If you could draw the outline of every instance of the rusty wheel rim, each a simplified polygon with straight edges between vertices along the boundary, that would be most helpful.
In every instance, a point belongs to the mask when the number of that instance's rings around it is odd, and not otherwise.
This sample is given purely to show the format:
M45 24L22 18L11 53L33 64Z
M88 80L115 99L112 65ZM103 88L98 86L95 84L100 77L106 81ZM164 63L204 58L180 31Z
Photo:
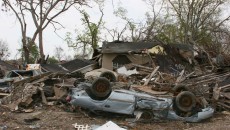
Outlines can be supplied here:
M190 107L192 104L192 99L188 96L184 96L180 99L179 103L184 107Z
M107 86L106 85L102 83L98 83L95 88L97 92L101 93L106 92L107 88Z

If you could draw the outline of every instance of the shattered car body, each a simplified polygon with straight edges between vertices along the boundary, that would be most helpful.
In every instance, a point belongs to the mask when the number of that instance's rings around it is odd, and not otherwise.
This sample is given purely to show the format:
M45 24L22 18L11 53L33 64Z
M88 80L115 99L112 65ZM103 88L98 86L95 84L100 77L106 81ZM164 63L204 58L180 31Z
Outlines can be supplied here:
M156 97L143 93L127 90L117 90L111 91L111 92L108 97L102 100L97 100L90 97L90 93L86 90L92 85L88 83L82 83L76 88L72 88L68 97L67 96L67 101L68 101L74 106L85 108L93 112L99 112L99 111L115 113L121 114L132 115L136 116L135 112L142 112L142 113L146 112L151 113L150 115L154 118L160 119L164 119L181 120L189 122L199 122L202 120L209 118L213 115L214 111L214 109L210 107L204 108L198 111L194 112L188 112L193 114L190 114L192 115L182 117L177 114L177 110L173 109L175 104L173 98L162 98Z

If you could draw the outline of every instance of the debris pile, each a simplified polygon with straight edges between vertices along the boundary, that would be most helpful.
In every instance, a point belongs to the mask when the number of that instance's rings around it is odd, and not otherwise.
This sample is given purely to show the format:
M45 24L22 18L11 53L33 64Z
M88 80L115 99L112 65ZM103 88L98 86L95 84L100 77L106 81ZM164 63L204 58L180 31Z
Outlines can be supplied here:
M13 70L2 79L0 81L0 100L1 104L13 110L21 110L31 108L38 104L47 105L63 104L67 106L72 103L75 98L80 99L75 105L79 107L85 107L94 110L102 110L108 112L115 112L114 110L121 110L116 112L119 114L135 115L136 110L140 111L148 116L155 115L154 120L163 115L169 119L177 119L194 122L211 117L214 111L230 111L230 66L222 66L228 64L224 55L215 58L219 62L213 63L212 58L207 52L200 53L196 56L193 55L193 47L191 46L177 44L171 45L162 45L159 43L148 43L140 45L140 43L108 43L102 46L101 52L94 61L87 61L78 59L58 65L40 65L43 72L39 73L31 71L31 75L26 75L30 71ZM85 104L88 100L96 101ZM0 76L4 73L1 73L2 67L0 67ZM150 114L147 110L155 111ZM155 110L160 112L156 116ZM97 104L99 99L101 104ZM223 62L220 61L223 57Z

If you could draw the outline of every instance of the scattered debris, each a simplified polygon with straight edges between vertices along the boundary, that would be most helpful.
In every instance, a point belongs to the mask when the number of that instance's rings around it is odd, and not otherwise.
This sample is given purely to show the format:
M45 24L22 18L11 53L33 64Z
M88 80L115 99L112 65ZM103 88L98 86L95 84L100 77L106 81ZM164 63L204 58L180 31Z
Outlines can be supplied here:
M158 65L150 75L144 84L144 86L148 85L149 82L152 78L159 68L159 67Z
M108 129L113 130L127 130L118 126L118 125L111 121L109 121L107 122L103 125L95 129L96 130L110 130Z
M228 114L230 109L230 74L229 57L222 54L213 55L203 49L194 49L193 46L180 44L164 45L158 42L154 42L145 44L135 43L104 43L100 54L94 57L94 60L87 60L77 59L60 64L44 64L28 65L26 70L16 70L17 68L0 60L0 90L0 104L14 112L32 113L38 109L43 109L43 106L50 107L57 105L78 109L85 108L90 111L98 114L98 111L135 116L139 119L154 121L167 119L178 120L189 122L199 122L213 116L214 112L223 111ZM109 129L124 129L110 121L102 126L97 128L98 130ZM75 129L90 129L90 125L83 125L73 124ZM39 120L39 118L32 118L23 120L29 124ZM32 129L38 129L42 127L38 124L28 126ZM195 50L198 54L194 55ZM35 67L40 70L34 70Z
M0 130L7 130L8 127L5 125L1 126L0 125Z
M30 124L36 121L39 121L40 119L35 117L34 118L26 119L24 119L24 122Z
M86 124L87 125L78 125L76 122L75 124L71 124L73 125L75 129L80 130L91 130L91 127L90 126Z
M33 124L35 125L30 125L29 128L32 129L39 129L41 126L38 124Z

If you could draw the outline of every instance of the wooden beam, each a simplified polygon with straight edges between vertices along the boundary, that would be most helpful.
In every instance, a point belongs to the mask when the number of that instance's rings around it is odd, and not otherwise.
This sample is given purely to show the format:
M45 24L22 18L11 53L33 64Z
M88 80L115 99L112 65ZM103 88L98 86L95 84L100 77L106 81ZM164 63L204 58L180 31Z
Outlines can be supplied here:
M149 82L158 70L159 68L159 66L157 66L153 71L147 80L145 81L144 86L148 85Z
M10 95L9 93L0 93L0 97L2 97Z

